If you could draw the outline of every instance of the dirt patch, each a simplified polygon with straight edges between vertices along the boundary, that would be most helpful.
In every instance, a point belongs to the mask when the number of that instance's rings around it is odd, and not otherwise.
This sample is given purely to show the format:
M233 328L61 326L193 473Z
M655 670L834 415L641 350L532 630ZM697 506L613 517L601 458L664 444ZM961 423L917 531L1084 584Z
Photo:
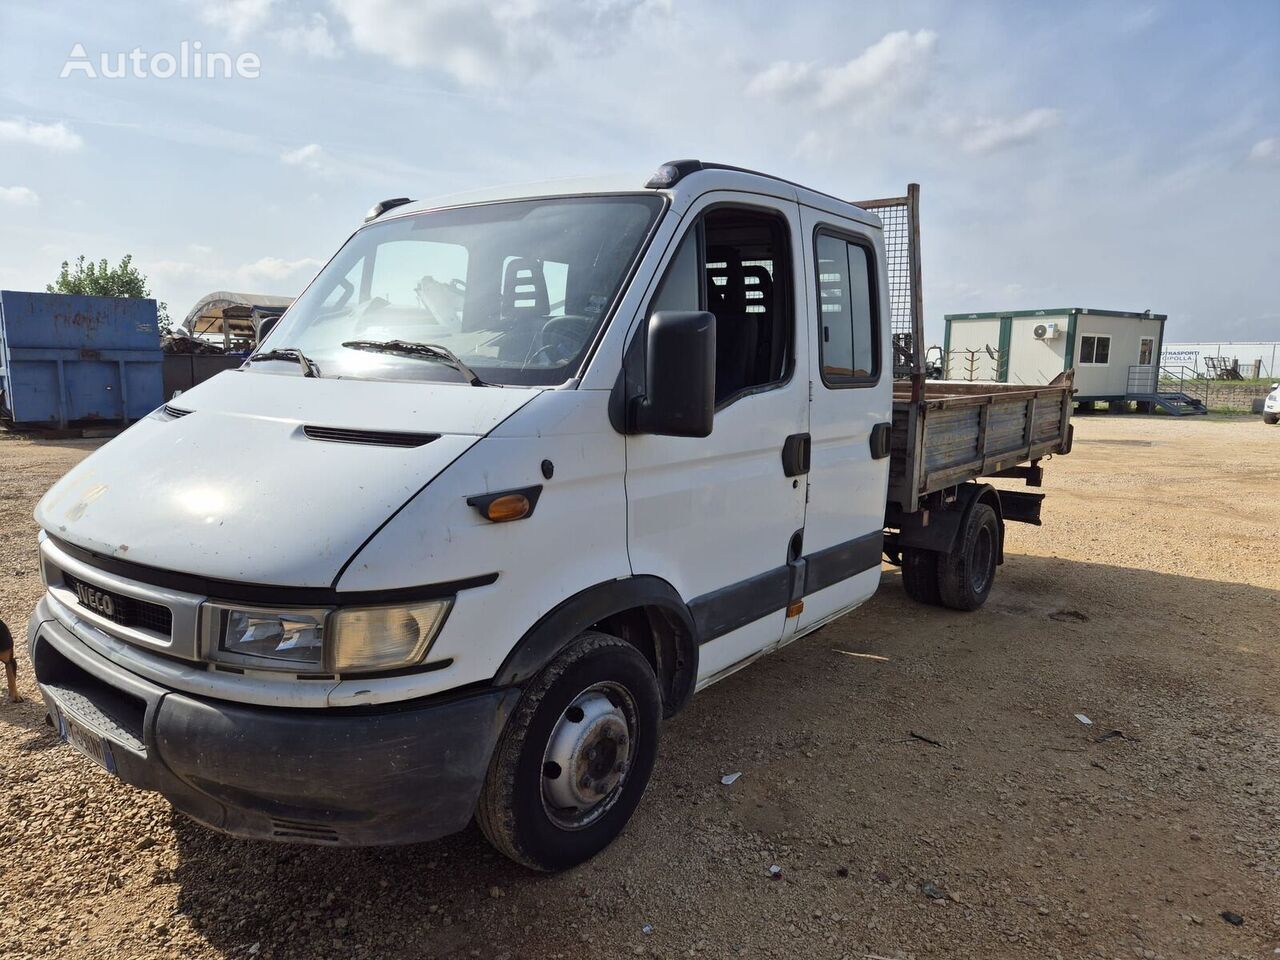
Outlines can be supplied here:
M712 687L666 729L654 783L625 836L596 861L559 877L534 876L493 854L474 830L436 844L384 850L338 851L243 842L213 834L171 813L162 800L121 785L56 742L36 704L0 705L0 801L5 814L5 854L0 863L0 954L18 957L541 957L614 956L919 957L1265 957L1280 945L1280 589L1280 429L1249 421L1082 417L1075 453L1047 464L1043 528L1011 526L1006 559L988 606L972 615L921 607L906 600L897 571L885 567L883 590L861 610ZM0 614L19 632L40 593L30 509L41 492L94 444L0 441ZM35 694L23 651L22 690Z

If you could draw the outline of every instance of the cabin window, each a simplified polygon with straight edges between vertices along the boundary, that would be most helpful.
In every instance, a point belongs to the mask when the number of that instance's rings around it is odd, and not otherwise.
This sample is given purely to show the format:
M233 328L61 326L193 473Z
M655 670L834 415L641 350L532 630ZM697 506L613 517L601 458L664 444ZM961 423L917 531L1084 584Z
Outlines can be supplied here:
M1082 364L1105 365L1109 363L1110 341L1110 336L1096 335L1083 335L1080 341L1080 354L1078 362Z
M1139 365L1151 365L1153 357L1154 338L1150 337L1144 337L1140 339Z
M708 310L716 316L715 402L719 409L740 397L774 387L789 380L793 363L794 319L789 283L791 262L786 221L777 212L737 207L714 207L689 231L671 261L649 310Z
M878 381L880 369L875 303L875 281L874 256L871 248L863 243L828 234L820 234L816 240L819 351L821 376L826 386L854 386Z

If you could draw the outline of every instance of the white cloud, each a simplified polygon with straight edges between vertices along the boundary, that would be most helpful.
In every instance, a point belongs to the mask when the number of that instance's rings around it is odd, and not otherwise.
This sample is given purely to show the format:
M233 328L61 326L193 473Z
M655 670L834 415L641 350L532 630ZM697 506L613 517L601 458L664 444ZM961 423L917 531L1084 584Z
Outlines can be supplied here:
M1280 137L1270 137L1257 142L1250 151L1249 156L1251 160L1262 162L1280 162Z
M313 13L308 20L295 22L276 31L273 35L287 50L303 53L317 58L332 59L341 55L337 41L330 30L327 18L322 13Z
M336 13L347 23L355 48L386 59L403 68L437 68L466 86L495 87L505 80L527 76L547 64L553 64L568 50L603 51L620 37L641 9L666 8L665 0L500 0L488 4L469 0L331 0Z
M317 174L326 174L329 170L329 160L328 156L319 144L311 143L281 155L280 159L286 165L300 167Z
M776 61L750 79L746 89L749 95L781 100L808 99L812 107L824 109L903 102L919 92L926 83L937 42L937 33L929 30L891 32L845 63L833 66L819 66L811 62Z
M25 186L14 186L12 187L0 187L0 204L21 207L33 207L39 204L39 197L35 192Z
M303 258L291 261L269 256L237 268L236 275L250 285L254 283L265 284L277 284L290 279L301 279L305 273L307 279L317 271L324 261L313 258Z
M816 84L814 65L807 62L777 61L772 64L756 75L747 83L746 92L752 96L780 99L788 99L798 94L810 94Z
M77 151L83 144L82 138L61 121L49 124L28 121L24 118L17 118L13 120L0 120L0 141L19 143L62 152Z
M945 124L945 131L957 140L963 151L973 154L987 154L1035 140L1047 131L1057 126L1060 120L1059 111L1049 108L1036 108L1016 116L1000 118L985 117L954 118Z
M220 289L272 294L291 295L300 292L303 286L323 264L323 260L307 257L291 260L268 256L252 262L233 266L221 266L205 262L195 263L187 261L161 260L151 264L151 272L158 280L170 283L201 284L211 290Z
M818 102L823 106L836 106L868 97L892 97L915 88L923 81L936 45L937 36L933 31L921 30L913 34L906 31L899 31L888 34L857 57L838 67L825 71Z
M270 17L276 0L204 0L200 12L201 19L206 23L226 30L233 40L239 41L245 39L265 25Z
M1137 33L1145 31L1155 25L1162 18L1164 11L1155 4L1149 4L1143 7L1130 8L1126 14L1120 18L1119 25L1122 32L1127 33Z

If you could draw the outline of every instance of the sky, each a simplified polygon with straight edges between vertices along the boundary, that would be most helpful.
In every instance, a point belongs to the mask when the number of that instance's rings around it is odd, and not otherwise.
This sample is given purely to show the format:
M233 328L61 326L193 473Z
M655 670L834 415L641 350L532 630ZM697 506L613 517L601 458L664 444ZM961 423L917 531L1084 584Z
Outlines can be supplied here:
M42 290L64 259L132 256L176 319L213 289L296 295L380 198L406 195L418 199L496 184L635 170L638 184L665 159L692 157L759 169L850 199L901 195L910 180L922 184L922 253L927 339L941 342L944 313L1074 307L1168 313L1167 340L1280 340L1280 1L1191 2L842 2L718 4L667 0L186 0L144 3L57 1L0 5L0 288ZM244 69L197 79L173 68L184 44L199 54L222 53Z

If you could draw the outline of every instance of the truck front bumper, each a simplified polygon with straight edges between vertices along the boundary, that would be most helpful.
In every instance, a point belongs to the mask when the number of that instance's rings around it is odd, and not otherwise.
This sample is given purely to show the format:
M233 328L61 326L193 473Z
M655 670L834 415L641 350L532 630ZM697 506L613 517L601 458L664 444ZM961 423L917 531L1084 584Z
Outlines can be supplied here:
M161 793L180 811L210 827L239 837L342 846L412 843L434 839L463 829L472 817L495 743L520 694L512 687L369 708L303 709L260 707L199 698L155 685L102 657L50 616L42 600L29 626L29 648L38 686L60 733L128 784Z

